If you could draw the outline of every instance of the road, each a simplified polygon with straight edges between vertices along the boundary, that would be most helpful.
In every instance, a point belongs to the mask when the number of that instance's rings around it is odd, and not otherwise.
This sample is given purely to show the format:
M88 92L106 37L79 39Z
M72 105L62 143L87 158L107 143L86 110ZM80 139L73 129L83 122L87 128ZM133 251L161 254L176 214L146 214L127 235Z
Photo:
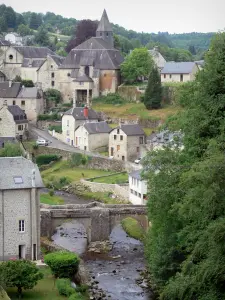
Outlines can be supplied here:
M33 136L37 137L36 138L40 137L51 142L49 146L48 147L54 148L70 152L86 154L92 156L98 157L102 157L107 158L104 156L99 155L101 154L89 152L81 150L78 149L74 147L64 143L51 136L46 130L42 130L37 128L33 126L30 126L30 130Z

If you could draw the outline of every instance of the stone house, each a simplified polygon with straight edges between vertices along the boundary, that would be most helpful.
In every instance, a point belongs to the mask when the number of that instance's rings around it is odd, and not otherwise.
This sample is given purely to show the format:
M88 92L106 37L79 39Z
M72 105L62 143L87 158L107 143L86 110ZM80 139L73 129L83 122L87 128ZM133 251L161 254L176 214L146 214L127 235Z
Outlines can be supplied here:
M146 205L147 201L147 182L141 178L141 170L137 170L132 172L129 174L129 200L132 204L137 205Z
M144 132L140 125L136 124L123 124L118 127L114 129L110 132L109 139L109 156L110 156L116 159L126 161L133 161L138 158L140 158L140 147L145 144L146 144L146 137Z
M44 103L43 94L42 90L41 90L36 87L24 87L21 83L17 82L5 81L7 82L0 82L0 107L2 107L6 99L8 105L16 105L20 107L26 114L27 116L27 121L35 123L37 120L37 116L42 113L44 112Z
M18 33L12 32L5 35L5 40L10 42L11 44L21 46L23 45L22 40L22 38Z
M160 72L164 67L166 63L166 60L165 59L159 51L159 49L157 46L153 48L154 49L148 50L148 51L150 55L151 55L156 66L158 67L158 68Z
M89 151L98 151L106 149L108 149L109 137L109 133L111 129L108 124L104 121L100 122L97 122L85 123L77 127L75 131L76 140L75 143L75 147L76 147L82 150Z
M92 109L88 109L87 107L75 107L74 103L74 107L69 110L65 112L62 118L62 133L64 141L69 144L73 146L77 145L78 141L75 134L77 127L84 124L84 123L91 122L98 122L99 118L97 112Z
M36 260L40 259L40 188L44 187L38 167L32 162L22 157L5 157L0 159L0 261L4 261L12 259L23 259Z
M161 72L161 82L185 82L190 81L195 79L196 74L199 70L198 65L194 62L167 62Z
M8 106L6 101L3 106L0 109L0 136L3 137L12 137L20 139L26 139L28 130L28 121L26 115L22 109L18 106L16 105Z
M120 82L120 66L124 59L119 51L114 48L113 31L106 12L105 9L96 32L96 36L89 39L76 47L72 49L59 68L60 72L57 73L57 88L61 91L64 96L65 101L69 102L71 99L75 99L77 106L82 106L82 104L89 106L91 105L91 99L108 93L115 93Z

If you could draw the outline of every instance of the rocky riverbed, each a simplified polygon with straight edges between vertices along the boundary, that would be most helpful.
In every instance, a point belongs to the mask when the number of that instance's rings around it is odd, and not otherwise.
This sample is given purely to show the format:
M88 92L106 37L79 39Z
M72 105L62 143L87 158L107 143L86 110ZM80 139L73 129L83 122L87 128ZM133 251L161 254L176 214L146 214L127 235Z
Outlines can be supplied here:
M87 250L87 236L83 225L76 222L71 223L65 223L59 227L53 237L54 243L71 251L79 253L84 259L86 267L89 270L91 282L90 295L90 299L134 300L145 300L154 299L148 287L147 282L144 278L145 270L145 265L143 244L139 241L127 236L121 226L118 226L114 228L107 242L101 242L91 243Z

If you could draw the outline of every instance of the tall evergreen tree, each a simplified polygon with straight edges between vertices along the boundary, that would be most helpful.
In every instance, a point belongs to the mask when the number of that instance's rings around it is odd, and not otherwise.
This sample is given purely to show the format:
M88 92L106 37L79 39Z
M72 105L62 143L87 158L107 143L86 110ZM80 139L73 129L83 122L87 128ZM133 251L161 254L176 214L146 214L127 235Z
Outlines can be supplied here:
M150 72L150 74L148 80L148 84L145 93L143 101L147 109L156 109L161 107L162 93L161 81L160 74L157 67L155 66L153 66Z

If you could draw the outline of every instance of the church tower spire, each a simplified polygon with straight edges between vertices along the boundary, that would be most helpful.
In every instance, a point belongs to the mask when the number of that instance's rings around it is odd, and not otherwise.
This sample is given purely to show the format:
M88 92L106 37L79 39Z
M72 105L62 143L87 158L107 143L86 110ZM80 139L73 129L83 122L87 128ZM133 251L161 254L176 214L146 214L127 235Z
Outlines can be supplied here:
M103 39L113 48L114 46L113 32L112 25L110 24L105 8L104 10L101 19L96 32L96 37L99 37Z

